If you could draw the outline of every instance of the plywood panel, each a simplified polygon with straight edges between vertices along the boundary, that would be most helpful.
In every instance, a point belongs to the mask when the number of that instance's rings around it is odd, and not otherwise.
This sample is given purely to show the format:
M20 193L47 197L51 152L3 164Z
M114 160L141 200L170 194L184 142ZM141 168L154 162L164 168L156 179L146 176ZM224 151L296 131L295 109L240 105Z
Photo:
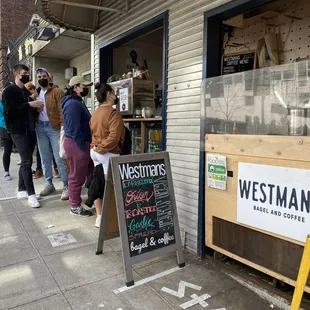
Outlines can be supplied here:
M308 156L310 147L310 137L258 136L226 135L209 135L206 139L206 150L208 154L226 155L227 159L227 170L233 172L233 177L228 178L226 191L221 191L205 186L206 200L206 213L205 217L206 223L206 245L240 261L256 268L288 283L294 284L302 250L303 243L286 237L237 223L237 200L238 178L238 162L303 169L310 169L310 157ZM297 255L288 261L284 256L293 251ZM257 243L257 247L263 247L258 253L250 248ZM270 246L264 247L267 243Z
M286 160L281 160L269 158L265 158L231 155L227 155L227 169L233 172L234 178L228 178L227 187L226 191L215 190L206 186L206 215L207 225L212 226L212 217L214 216L235 223L237 222L237 199L238 177L238 166L239 162L266 165L288 167L303 169L310 169L310 161L305 162ZM207 242L211 244L212 237L212 233L207 234ZM268 232L265 233L287 240L287 238ZM302 245L303 243L290 239L290 241ZM224 153L217 153L222 155Z
M306 137L300 136L301 137L289 136L263 136L259 135L255 136L251 135L211 135L206 135L206 151L214 153L229 154L240 156L248 156L268 158L272 158L278 160L308 161L310 159L309 155L310 143L310 137Z
M301 58L309 57L310 53L309 37L310 31L309 0L299 0L296 2L289 0L281 0L269 5L269 11L276 13L280 4L282 8L286 8L281 13L275 14L273 18L269 19L270 23L266 21L268 16L257 16L246 20L243 28L241 29L235 28L234 35L230 40L225 52L226 54L230 53L246 51L257 48L257 43L266 33L267 24L275 25L270 27L271 32L275 32L277 35L277 40L279 52L279 56L280 64L294 62L296 59ZM296 16L299 18L288 20L287 16ZM240 43L244 43L244 45L240 47ZM234 46L235 43L239 44L238 46Z

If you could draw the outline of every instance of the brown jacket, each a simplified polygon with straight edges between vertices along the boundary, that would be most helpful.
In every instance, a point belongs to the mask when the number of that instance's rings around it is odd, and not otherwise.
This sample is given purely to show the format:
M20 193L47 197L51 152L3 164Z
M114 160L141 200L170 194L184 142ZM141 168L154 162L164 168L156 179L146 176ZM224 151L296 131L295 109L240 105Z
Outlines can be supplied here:
M63 125L63 116L61 106L61 101L64 96L64 92L57 86L55 85L51 87L50 87L45 94L45 101L47 113L51 126L54 130L60 130L62 125Z
M93 114L90 121L90 127L92 136L92 140L91 147L96 147L96 152L103 154L110 152L116 154L120 154L122 143L123 145L125 134L124 123L121 116L119 112L118 112L110 106L99 106Z

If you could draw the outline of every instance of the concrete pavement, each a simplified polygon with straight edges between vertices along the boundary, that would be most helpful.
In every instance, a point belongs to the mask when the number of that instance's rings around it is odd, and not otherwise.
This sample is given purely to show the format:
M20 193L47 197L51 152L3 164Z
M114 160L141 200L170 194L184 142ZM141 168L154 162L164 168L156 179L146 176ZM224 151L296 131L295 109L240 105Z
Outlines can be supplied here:
M27 201L7 200L0 200L0 309L33 310L63 310L67 309L84 310L90 309L127 310L137 309L146 310L190 309L225 310L258 310L271 309L270 303L238 283L219 269L213 262L212 258L207 257L204 261L200 261L193 255L185 251L186 265L184 269L177 268L175 255L168 255L135 265L134 270L136 285L127 290L124 286L125 279L122 261L122 252L119 238L105 242L103 255L95 256L98 230L94 225L95 217L83 218L76 217L69 214L69 204L55 197L42 200L42 209L32 209L27 206ZM15 196L17 180L17 155L13 155L12 170L13 181L5 182L2 178L3 170L0 170L0 198ZM43 178L35 181L38 192L43 186L44 182ZM55 184L60 194L61 184L58 180ZM152 280L153 275L157 275L156 279Z

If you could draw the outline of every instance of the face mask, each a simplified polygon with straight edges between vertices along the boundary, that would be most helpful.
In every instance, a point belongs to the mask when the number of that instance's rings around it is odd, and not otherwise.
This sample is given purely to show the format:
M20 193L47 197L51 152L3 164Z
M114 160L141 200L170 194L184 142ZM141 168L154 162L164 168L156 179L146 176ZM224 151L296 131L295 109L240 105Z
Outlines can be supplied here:
M41 79L39 80L38 81L39 85L44 88L48 86L49 84L48 79Z
M30 79L29 75L21 75L20 82L24 84L28 83Z
M83 88L83 91L80 93L81 97L86 97L88 95L89 91L89 89L87 88Z

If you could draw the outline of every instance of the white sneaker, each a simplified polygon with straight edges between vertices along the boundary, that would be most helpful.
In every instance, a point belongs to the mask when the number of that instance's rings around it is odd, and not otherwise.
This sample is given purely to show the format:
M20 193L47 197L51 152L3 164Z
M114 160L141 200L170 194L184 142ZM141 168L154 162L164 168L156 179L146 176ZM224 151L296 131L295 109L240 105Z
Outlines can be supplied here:
M62 195L61 193L61 198L60 199L64 201L65 200L69 200L69 196L68 189L67 188L63 188Z
M95 227L99 228L100 226L101 220L101 216L97 216L95 223Z
M28 198L28 196L27 191L19 191L17 194L17 199L19 200Z
M30 197L29 195L28 202L29 206L33 208L37 208L41 207L41 206L37 199L36 195L31 195Z

